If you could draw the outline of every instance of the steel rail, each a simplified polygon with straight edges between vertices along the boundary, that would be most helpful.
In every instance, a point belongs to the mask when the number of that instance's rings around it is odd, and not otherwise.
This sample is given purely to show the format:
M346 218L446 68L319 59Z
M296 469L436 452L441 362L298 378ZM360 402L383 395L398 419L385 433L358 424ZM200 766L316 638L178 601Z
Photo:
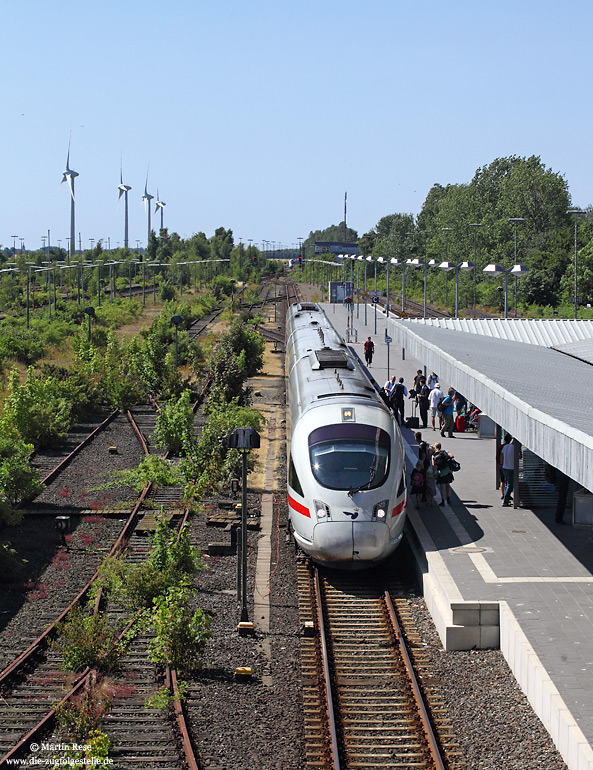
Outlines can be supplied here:
M404 662L418 712L427 741L433 761L438 770L447 770L442 758L438 742L432 727L421 690L417 679L402 630L389 592L385 591L384 598L388 611L393 630L399 645L400 653Z
M0 767L19 764L16 760L25 756L30 750L30 742L37 737L42 730L50 725L55 717L57 710L79 691L84 686L88 686L92 673L87 667L80 675L80 677L74 686L62 699L59 704L53 707L38 724L29 731L5 756L0 759Z
M324 685L325 689L327 714L330 737L332 760L332 766L334 770L340 770L340 765L337 730L334 710L329 660L329 654L323 612L323 601L320 578L318 569L314 567L314 581L317 615L318 630L321 649Z
M42 650L55 632L57 625L62 622L69 612L83 600L100 573L97 569L87 583L63 611L39 636L36 640L11 663L0 672L0 686L27 661ZM151 490L153 485L149 483L144 488L140 494L120 534L111 549L107 557L108 558L117 554L123 549L130 536L142 504ZM132 415L131 422L134 427L135 423ZM139 431L136 425L134 430Z
M174 697L173 701L175 717L181 739L184 755L188 770L200 770L191 739L183 707L179 697L177 674L175 670L168 667L166 669L165 682L166 686L170 689Z
M90 433L54 468L40 481L46 485L52 481L71 461L74 457L94 439L96 435L107 427L115 418L119 414L119 410L115 410L98 426ZM35 460L35 454L31 459Z
M59 707L68 701L77 694L83 684L88 686L91 676L96 676L96 672L86 667L83 671L77 674L74 679L74 683L69 692L63 697L58 705L51 708L49 712L0 760L0 767L6 765L8 760L12 760L26 755L27 744L37 737L51 725ZM49 632L55 629L57 625L67 614L83 597L100 573L97 571L86 586L71 604L33 645L0 674L0 683L18 668L18 664L24 662L25 655L29 656L38 648L40 639L47 640ZM176 721L182 736L184 752L189 770L200 770L194 759L194 764L189 760L193 755L193 748L183 713L179 717L176 713ZM167 683L167 687L177 696L177 681L175 672L171 671L172 676ZM134 624L136 618L132 618L126 625L117 638L121 640ZM180 532L189 519L189 509L186 507L178 528ZM98 594L94 607L94 613L98 612L102 596ZM109 555L114 553L117 543L122 543L124 530ZM135 513L142 502L138 501L135 507ZM149 488L148 484L143 491L143 497ZM127 523L125 530L132 519L132 513Z

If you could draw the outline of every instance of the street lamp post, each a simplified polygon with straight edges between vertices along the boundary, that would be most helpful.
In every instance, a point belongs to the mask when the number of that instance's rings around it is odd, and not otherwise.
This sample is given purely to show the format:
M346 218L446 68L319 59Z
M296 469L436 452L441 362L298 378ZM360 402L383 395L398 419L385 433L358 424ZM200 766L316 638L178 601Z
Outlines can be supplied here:
M517 265L517 224L525 222L524 218L518 217L511 217L508 221L514 224L514 264ZM515 295L514 299L515 309L514 313L516 319L517 316L517 276L515 273Z
M449 261L449 235L453 228L440 228L445 233L446 237L446 257L445 262L448 263ZM445 305L448 309L448 271L446 271L446 288Z
M518 278L523 276L529 272L529 269L525 266L520 264L516 264L511 268L505 268L496 263L492 263L483 268L483 273L487 275L504 275L505 280L504 287L504 318L508 319L508 278L509 274Z
M473 315L476 319L476 281L477 259L477 232L479 227L481 227L481 223L470 223L469 226L473 229L474 245L474 276L473 299Z
M389 279L389 269L390 259L383 259L383 257L378 257L377 262L381 263L386 265L386 307L385 305L386 316L387 320L389 318L390 302Z
M455 318L459 318L459 270L471 270L475 265L471 262L467 261L457 264L446 261L440 264L440 267L448 272L453 269L455 270Z
M374 295L373 299L374 309L374 334L377 335L377 306L378 302L377 293L377 262L375 259L374 264ZM366 261L368 262L373 260L371 256L367 256ZM366 296L365 298L365 310L366 308ZM365 265L365 271L366 269L366 263ZM366 323L366 316L365 321Z
M578 275L577 271L578 261L578 215L585 215L585 211L578 209L568 209L567 214L575 216L575 229L574 252L574 319L576 320L578 316L578 301L577 297L578 289Z
M356 314L357 320L359 317L360 294L359 279L359 260L363 260L361 256L357 257L356 270ZM365 286L366 284L366 277L365 279Z

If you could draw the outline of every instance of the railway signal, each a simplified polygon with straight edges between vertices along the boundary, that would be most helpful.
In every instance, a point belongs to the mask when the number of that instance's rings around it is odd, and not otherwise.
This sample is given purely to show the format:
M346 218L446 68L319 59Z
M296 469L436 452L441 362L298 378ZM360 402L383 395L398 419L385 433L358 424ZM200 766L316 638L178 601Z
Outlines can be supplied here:
M237 586L240 590L242 607L241 614L241 623L248 622L247 595L247 450L260 448L260 435L251 427L237 427L228 437L228 446L242 451L242 475L241 530L241 536L240 541L241 557L238 561L238 573L242 577L237 582Z

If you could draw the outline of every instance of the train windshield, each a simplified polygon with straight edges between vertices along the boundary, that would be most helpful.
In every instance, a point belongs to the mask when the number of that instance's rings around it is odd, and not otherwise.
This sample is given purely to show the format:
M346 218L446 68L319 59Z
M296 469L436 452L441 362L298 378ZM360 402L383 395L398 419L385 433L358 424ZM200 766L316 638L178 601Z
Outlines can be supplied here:
M338 490L373 489L382 485L385 481L389 471L390 441L388 434L382 429L368 425L350 424L336 424L316 429L309 435L309 451L312 470L316 481L326 488Z

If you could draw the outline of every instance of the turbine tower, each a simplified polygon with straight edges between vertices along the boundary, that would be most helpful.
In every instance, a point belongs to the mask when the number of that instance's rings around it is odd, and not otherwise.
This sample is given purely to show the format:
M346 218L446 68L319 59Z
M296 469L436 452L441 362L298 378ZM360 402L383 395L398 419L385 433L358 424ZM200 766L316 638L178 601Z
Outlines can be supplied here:
M146 179L144 195L142 196L142 200L144 201L147 211L148 228L147 235L147 248L149 242L151 230L151 205L150 203L155 197L148 193L147 189L148 177L148 170Z
M159 198L158 183L157 186L157 194L156 199L155 214L157 214L160 208L160 229L162 230L164 226L163 222L164 212L164 208L166 207L166 203L160 200Z
M133 188L123 183L123 171L122 164L120 161L120 183L118 186L119 194L118 201L124 196L125 217L124 236L124 248L128 249L128 244L129 240L128 235L128 192Z
M69 167L70 140L69 141L66 168L63 173L63 177L61 184L67 182L70 190L71 198L71 214L70 237L69 259L74 257L76 243L75 238L75 179L79 174Z

